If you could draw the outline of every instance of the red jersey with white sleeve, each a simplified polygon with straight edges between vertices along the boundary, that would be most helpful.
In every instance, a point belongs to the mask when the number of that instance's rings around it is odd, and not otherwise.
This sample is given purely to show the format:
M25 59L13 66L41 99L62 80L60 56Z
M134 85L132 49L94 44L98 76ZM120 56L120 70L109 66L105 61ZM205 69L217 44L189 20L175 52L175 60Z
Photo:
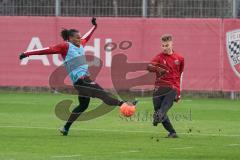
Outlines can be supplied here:
M181 77L184 67L184 58L179 54L174 51L173 50L173 54L168 55L168 54L161 53L155 56L151 62L152 65L160 67L167 70L167 71L165 74L161 75L160 73L156 73L156 77L155 86L158 87L170 87L177 90L178 98L180 98L180 83Z
M61 54L61 55L64 60L66 56L68 51L69 45L67 42L62 42L62 43L52 46L46 48L38 49L30 51L26 51L23 53L27 56L36 55L40 55L57 54ZM93 26L81 39L81 45L84 47L91 37L93 33L97 27L97 25Z

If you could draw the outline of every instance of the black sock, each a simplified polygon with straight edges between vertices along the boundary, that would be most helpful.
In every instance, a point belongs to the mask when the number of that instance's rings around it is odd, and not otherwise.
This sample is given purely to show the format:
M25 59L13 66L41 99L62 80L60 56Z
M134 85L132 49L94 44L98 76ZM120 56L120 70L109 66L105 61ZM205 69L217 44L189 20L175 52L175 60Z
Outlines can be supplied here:
M66 122L65 126L64 124L64 128L67 132L72 124L72 122Z
M85 97L79 96L78 99L79 101L79 105L73 109L73 110L68 120L64 126L65 130L67 130L67 132L75 120L77 120L77 119L81 114L82 113L88 108L89 103L90 99L89 97Z
M64 126L65 130L67 130L68 131L71 126L76 119L80 116L81 112L80 113L76 113L75 114L74 109L68 120Z

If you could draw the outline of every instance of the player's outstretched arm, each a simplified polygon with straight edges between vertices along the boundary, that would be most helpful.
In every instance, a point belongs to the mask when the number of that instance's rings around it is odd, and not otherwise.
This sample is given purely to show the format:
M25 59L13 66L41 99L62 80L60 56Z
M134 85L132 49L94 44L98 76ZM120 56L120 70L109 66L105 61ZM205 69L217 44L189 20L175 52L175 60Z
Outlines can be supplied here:
M83 35L81 39L82 39L82 45L85 46L86 44L90 39L94 31L96 30L97 26L96 18L94 16L91 21L91 22L93 26L88 32Z
M30 51L26 51L22 53L20 53L19 58L21 60L29 56L34 55L41 55L56 54L61 54L65 53L68 47L67 43L63 42L65 43L63 43L53 46L41 49L32 50Z

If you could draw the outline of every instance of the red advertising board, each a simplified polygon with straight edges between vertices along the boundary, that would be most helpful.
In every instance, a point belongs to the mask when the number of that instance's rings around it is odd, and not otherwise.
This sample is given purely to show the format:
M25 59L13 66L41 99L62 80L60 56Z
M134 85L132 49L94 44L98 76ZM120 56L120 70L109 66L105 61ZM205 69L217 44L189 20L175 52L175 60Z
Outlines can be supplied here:
M168 33L173 35L174 43L174 49L185 57L185 68L183 76L183 90L230 91L240 91L240 77L237 72L240 71L240 56L238 42L238 29L240 26L240 20L232 19L223 20L221 19L172 19L146 18L98 18L98 27L85 48L86 53L98 57L102 60L103 64L96 80L100 84L105 88L113 88L112 74L117 75L119 71L124 68L124 63L118 63L119 67L112 68L112 61L116 62L116 56L122 54L127 56L127 64L135 63L143 66L152 59L155 55L161 51L160 38L162 34ZM75 28L79 30L83 36L91 27L90 18L62 17L0 17L0 48L1 52L0 75L0 86L49 86L49 77L53 72L61 63L61 58L57 55L39 56L35 56L19 61L18 54L29 49L37 49L57 44L61 42L60 32L62 28ZM117 48L111 51L106 49L107 45L110 41ZM146 86L150 84L154 81L146 81L149 79L140 78L139 81L146 82ZM145 72L135 72L134 76L143 75Z

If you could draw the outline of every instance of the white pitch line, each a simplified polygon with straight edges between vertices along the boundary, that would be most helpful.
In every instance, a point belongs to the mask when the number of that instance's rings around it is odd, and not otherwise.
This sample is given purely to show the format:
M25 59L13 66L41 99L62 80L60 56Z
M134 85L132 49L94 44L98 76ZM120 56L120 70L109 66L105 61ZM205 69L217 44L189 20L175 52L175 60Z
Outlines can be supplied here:
M0 128L17 128L30 129L47 129L52 130L57 128L44 127L30 126L0 126Z
M66 156L62 155L64 156L52 156L52 158L69 158L83 156L81 155L64 155Z
M115 152L116 153L136 153L141 151L135 150L129 150L131 151L127 151Z
M184 100L180 100L180 102L182 101L185 102L183 101L188 102L192 102L194 100L188 99L182 99Z
M80 157L83 155L57 155L55 156L51 156L51 158L69 158L76 157ZM124 151L118 152L114 152L114 154L119 154L132 153L137 153L141 151L135 150L131 150L129 151ZM112 152L111 154L113 154Z
M103 129L87 129L81 128L83 129L73 129L71 130L87 131L91 131L108 132L112 132L133 133L151 133L155 134L159 133L163 133L164 132L159 132L147 131L139 130L133 131L127 130L123 131L125 130L119 130ZM231 137L240 137L239 133L238 135L234 135L228 134L230 135L222 134L217 134L205 133L207 134L201 133L178 133L176 134L182 135L186 135L203 136L214 136ZM53 130L57 130L57 128L44 127L26 126L0 126L0 128L15 128L32 129L44 129Z
M183 149L191 149L195 147L189 147L191 146L187 147L183 147L173 148L169 148L172 149L178 150Z
M204 133L206 134L202 133L178 133L176 134L188 135L192 135L205 136L216 136L229 137L240 137L240 135L236 134L233 135L229 134L230 135L222 134L218 134Z
M240 146L240 144L230 144L225 146L229 147L236 146Z

